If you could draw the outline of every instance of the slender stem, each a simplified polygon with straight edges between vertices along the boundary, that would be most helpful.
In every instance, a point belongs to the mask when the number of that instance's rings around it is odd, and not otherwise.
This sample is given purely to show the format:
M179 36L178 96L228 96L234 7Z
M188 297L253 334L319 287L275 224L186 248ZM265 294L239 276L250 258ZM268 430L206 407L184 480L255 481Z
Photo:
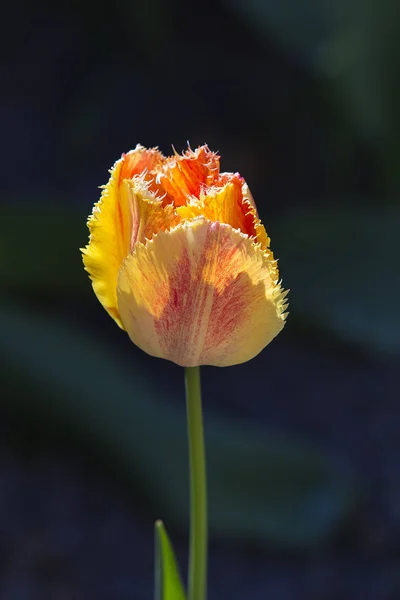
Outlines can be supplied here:
M190 468L190 541L188 587L188 600L206 600L207 574L207 506L206 475L204 440L200 380L200 367L186 367L185 372L185 381L189 446Z

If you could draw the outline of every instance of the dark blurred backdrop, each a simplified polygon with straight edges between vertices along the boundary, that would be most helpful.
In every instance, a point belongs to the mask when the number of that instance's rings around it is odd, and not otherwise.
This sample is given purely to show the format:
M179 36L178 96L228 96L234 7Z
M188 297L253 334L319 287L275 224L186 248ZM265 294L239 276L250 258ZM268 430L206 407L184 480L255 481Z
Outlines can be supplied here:
M17 0L3 5L1 47L0 362L1 366L0 515L0 599L9 600L146 600L153 597L153 521L164 518L185 575L187 543L187 470L182 369L145 355L133 346L96 301L77 249L87 243L86 219L114 160L137 144L160 147L164 154L205 143L220 153L222 170L240 172L250 185L279 261L284 286L291 288L289 321L280 336L250 363L227 369L203 368L203 382L210 484L210 600L394 600L400 598L400 416L398 390L399 336L400 116L400 6L396 0L225 0L191 3L180 0L126 0L46 4Z

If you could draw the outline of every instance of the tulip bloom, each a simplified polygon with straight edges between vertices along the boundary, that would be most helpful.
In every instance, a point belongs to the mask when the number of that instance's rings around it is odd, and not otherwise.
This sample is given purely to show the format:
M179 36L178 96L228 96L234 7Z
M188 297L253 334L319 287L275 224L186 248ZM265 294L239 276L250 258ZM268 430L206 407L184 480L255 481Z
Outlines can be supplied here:
M156 149L147 149L139 145L134 150L122 155L111 170L111 176L88 220L90 240L83 252L84 265L92 280L95 293L106 310L137 346L151 355L168 359L182 366L214 365L227 366L245 362L259 353L283 328L286 316L285 292L281 289L277 264L269 247L270 241L258 216L255 204L246 182L238 173L220 173L218 156L205 146L166 158Z

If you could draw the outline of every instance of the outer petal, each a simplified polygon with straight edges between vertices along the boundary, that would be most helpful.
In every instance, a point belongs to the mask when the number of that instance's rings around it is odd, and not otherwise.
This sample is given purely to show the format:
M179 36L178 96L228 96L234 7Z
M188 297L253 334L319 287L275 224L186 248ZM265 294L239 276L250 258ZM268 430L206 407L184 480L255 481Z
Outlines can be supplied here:
M130 178L146 169L151 169L162 160L161 154L156 150L148 150L138 145L136 149L124 155L121 159L117 161L111 171L111 176L108 183L104 188L100 200L94 206L92 214L87 221L90 232L89 244L82 250L84 264L93 282L93 288L100 302L121 328L123 328L118 309L116 292L118 273L122 262L130 250L132 226L132 215L128 190L123 182L126 178Z
M149 354L168 359L182 366L193 366L203 364L226 366L244 362L255 356L277 335L284 325L284 295L277 281L270 276L275 272L274 265L260 248L247 236L227 225L209 221L201 217L184 223L169 231L158 233L149 243L137 245L134 254L127 257L121 269L118 284L118 305L123 323L132 341Z

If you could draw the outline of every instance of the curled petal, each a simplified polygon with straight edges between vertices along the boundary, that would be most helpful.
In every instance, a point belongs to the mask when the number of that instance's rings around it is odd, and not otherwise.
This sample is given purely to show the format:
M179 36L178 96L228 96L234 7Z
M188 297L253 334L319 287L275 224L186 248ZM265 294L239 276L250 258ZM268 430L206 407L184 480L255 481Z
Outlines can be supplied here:
M108 183L104 188L100 199L94 206L92 214L87 221L90 232L89 244L82 250L84 265L92 280L93 288L100 302L121 328L123 328L118 309L116 292L118 273L122 262L130 250L132 230L132 216L130 204L130 196L127 188L123 183L126 178L130 178L146 169L153 169L161 160L161 154L156 150L148 150L138 145L136 149L122 156L110 171L111 175Z
M274 257L269 249L270 240L258 216L257 209L249 189L247 185L239 175L225 173L220 175L220 181L224 181L224 185L220 187L215 187L202 192L199 200L193 198L186 206L177 207L177 211L183 219L190 219L196 216L203 216L212 221L217 221L231 225L234 229L238 229L256 240L263 250L268 252L272 261Z
M136 246L134 253L126 258L120 272L118 283L118 306L124 326L133 342L149 354L168 359L182 366L194 366L202 364L226 366L244 362L255 356L277 335L284 325L284 294L275 278L275 265L255 242L246 235L229 226L200 217L154 236L151 241Z

